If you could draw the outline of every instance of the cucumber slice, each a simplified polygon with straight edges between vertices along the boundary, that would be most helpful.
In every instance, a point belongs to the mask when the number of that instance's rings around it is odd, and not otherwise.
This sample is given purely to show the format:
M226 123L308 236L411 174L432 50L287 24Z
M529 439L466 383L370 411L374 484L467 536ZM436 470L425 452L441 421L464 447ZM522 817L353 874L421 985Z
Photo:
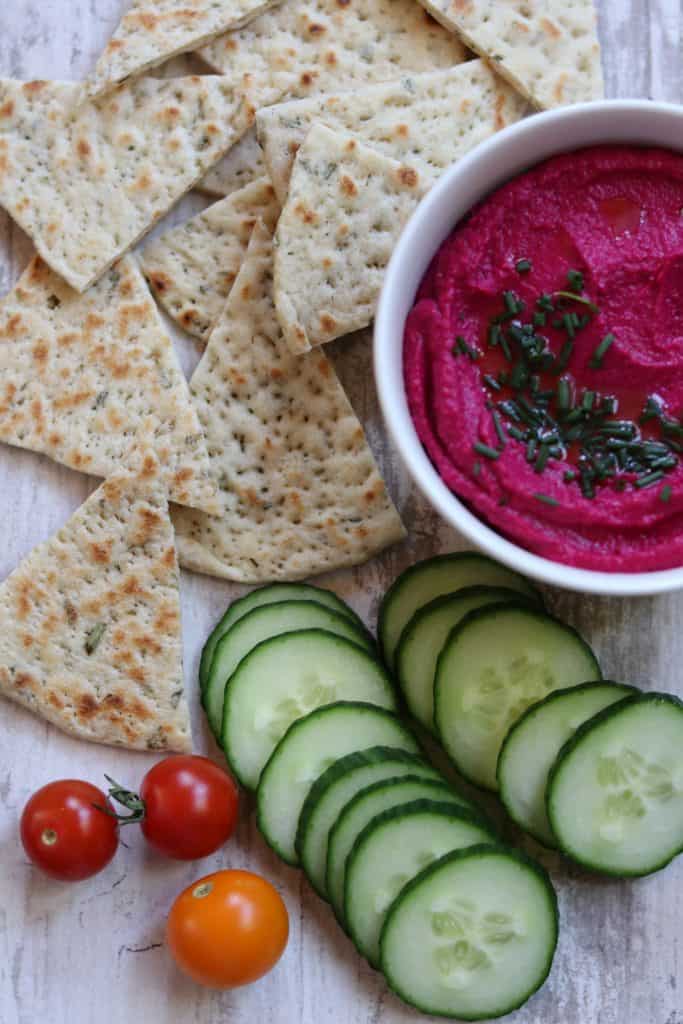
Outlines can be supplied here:
M328 897L339 922L345 928L344 905L345 875L347 860L358 837L373 818L387 810L420 799L451 803L455 806L463 808L460 799L445 782L411 776L392 778L370 785L352 798L341 813L338 820L329 833L326 872L326 884Z
M361 790L376 782L405 775L443 781L436 770L422 758L398 749L376 747L347 755L334 763L315 781L304 802L298 824L295 847L302 866L313 887L323 899L328 899L325 878L327 857L328 835L346 804Z
M283 601L258 607L249 612L230 627L216 645L203 698L203 703L212 729L217 738L221 738L225 688L231 676L243 658L260 643L275 636L307 629L322 629L347 639L366 649L370 654L374 654L374 643L366 631L344 615L311 601Z
M530 582L516 573L485 556L475 553L464 552L438 556L422 561L410 567L397 578L385 595L380 608L378 627L378 636L383 657L389 667L394 668L394 656L403 630L417 610L439 596L476 585L499 586L515 590L542 605L540 594Z
M526 605L498 604L471 611L452 632L438 660L435 681L435 722L442 744L460 772L473 783L492 790L497 789L496 766L499 752L508 729L529 706L555 690L603 677L592 651L576 631L541 611Z
M257 792L257 823L267 842L287 863L294 865L299 863L294 843L301 810L311 786L326 768L345 755L377 745L394 746L415 754L419 753L419 748L413 736L398 718L385 709L361 702L340 702L317 709L292 725L273 752L262 773Z
M498 758L497 773L500 797L510 817L521 827L546 846L552 847L556 845L545 810L545 795L549 772L561 748L581 724L600 711L629 695L638 694L636 688L618 683L605 681L585 684L553 692L546 698L530 707L511 728L505 739Z
M642 876L661 869L683 850L683 702L669 694L648 693L625 699L607 708L582 725L561 750L550 774L546 796L548 816L560 850L587 868L618 876Z
M243 659L234 673L225 692L222 743L226 756L235 775L247 788L255 788L263 768L277 744L292 723L317 708L343 699L362 701L395 711L396 703L391 681L381 664L356 644L323 630L304 630L272 638L261 643Z
M425 869L404 888L390 908L380 938L381 966L389 985L401 999L425 1013L472 1021L502 1016L521 1006L544 983L552 964L558 936L557 898L545 869L518 852L494 845L479 845L450 853Z
M422 799L387 810L376 817L364 828L355 843L346 863L344 891L344 916L349 934L360 953L375 967L380 963L380 932L390 906L405 885L429 864L453 850L492 841L492 837L475 816L464 810L448 804Z
M363 623L353 610L331 591L305 584L289 583L275 583L252 591L243 597L232 602L209 636L202 652L199 669L199 680L202 691L207 684L212 659L217 643L230 627L242 617L257 607L289 600L308 600L327 607L346 616L363 628Z
M437 661L451 631L470 611L488 604L509 601L519 603L520 594L510 588L477 586L465 588L435 599L417 611L403 631L395 655L396 675L410 712L425 728L434 734L434 679Z

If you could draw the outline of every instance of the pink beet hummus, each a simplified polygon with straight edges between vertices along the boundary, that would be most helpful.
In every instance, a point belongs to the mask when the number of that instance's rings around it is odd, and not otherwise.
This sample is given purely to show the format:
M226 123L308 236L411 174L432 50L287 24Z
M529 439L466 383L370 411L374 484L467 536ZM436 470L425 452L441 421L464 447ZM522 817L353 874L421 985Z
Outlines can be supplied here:
M483 200L442 244L422 282L404 330L404 376L411 413L421 441L446 485L489 525L532 552L569 565L612 572L660 570L683 565L683 156L661 149L603 146L560 155L517 177Z

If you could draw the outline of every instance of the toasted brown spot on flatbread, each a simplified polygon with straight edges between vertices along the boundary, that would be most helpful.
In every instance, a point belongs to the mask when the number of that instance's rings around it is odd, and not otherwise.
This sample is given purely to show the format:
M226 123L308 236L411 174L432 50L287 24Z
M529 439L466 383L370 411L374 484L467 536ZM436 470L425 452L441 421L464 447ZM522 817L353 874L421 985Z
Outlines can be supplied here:
M10 99L5 102L0 108L0 117L10 117L13 115L15 107L14 102Z
M102 541L100 542L94 542L90 544L90 551L92 560L96 563L106 565L109 563L110 559L112 545L112 541Z
M78 156L84 159L90 156L92 152L92 149L89 142L86 139L82 138L77 141L77 152Z
M342 175L340 182L340 189L343 194L348 197L352 197L358 195L358 188L352 178L347 175Z
M418 184L419 179L416 171L412 167L403 166L397 171L398 177L402 184L411 188L415 188Z

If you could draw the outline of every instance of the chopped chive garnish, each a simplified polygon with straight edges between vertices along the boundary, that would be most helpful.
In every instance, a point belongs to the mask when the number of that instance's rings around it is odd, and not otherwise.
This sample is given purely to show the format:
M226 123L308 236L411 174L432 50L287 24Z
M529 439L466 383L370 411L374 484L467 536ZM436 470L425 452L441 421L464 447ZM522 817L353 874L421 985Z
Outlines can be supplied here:
M513 425L507 427L508 434L516 440L521 441L526 441L526 433Z
M577 475L575 471L571 470L564 471L563 480L568 483L574 481Z
M507 443L507 439L504 432L502 422L499 414L496 410L492 410L492 416L495 430L499 440L499 449L504 449Z
M508 362L512 362L512 354L507 340L504 334L501 334L500 339L500 345L504 355Z
M500 456L500 451L497 450L481 442L476 441L473 445L474 451L487 458L496 461Z
M557 402L558 410L564 411L569 409L571 402L571 391L569 383L566 378L562 378L558 381L557 390Z
M550 449L546 444L542 444L534 466L534 471L539 474L543 472L550 457Z
M515 390L519 390L527 383L529 376L526 364L522 360L513 367L509 380L509 386Z
M634 486L639 489L648 487L656 483L663 478L665 474L663 470L658 470L640 477L635 481Z
M458 335L455 340L455 344L452 350L453 355L457 355L456 348L464 355L466 355L473 361L477 360L480 354L477 350L471 347L463 336Z
M593 407L595 400L596 394L594 391L586 390L582 397L581 405L582 409L586 411L590 411Z
M583 304L595 314L599 313L599 307L585 297L566 291L558 291L553 293L553 298L558 299L564 299Z
M490 346L494 347L499 344L502 333L502 329L499 323L492 323L489 328L488 342Z
M526 459L528 462L532 462L535 460L538 447L538 443L537 438L533 437L528 440L526 451Z
M562 318L562 325L566 331L569 338L573 340L575 337L575 324L571 313L565 313Z
M501 385L498 380L491 375L487 374L483 378L486 384L495 391L501 391Z
M595 350L589 362L589 367L596 369L601 368L604 357L609 349L616 339L614 334L609 333L602 340Z
M567 279L569 287L573 292L581 293L584 288L584 275L579 271L572 269L570 269L567 274Z
M542 312L554 312L555 307L554 306L552 295L546 293L542 293L536 303L538 309Z
M475 477L479 476L481 472L481 463L479 460L475 460L473 467L473 473Z
M521 259L517 261L515 267L516 271L520 274L526 274L532 270L532 262L528 259Z
M521 302L513 291L505 291L503 294L503 300L507 313L514 315L521 312L524 308Z
M649 396L646 401L643 411L640 417L640 422L646 422L651 419L662 417L662 409L658 400L653 396Z
M547 321L546 313L542 312L535 312L533 315L533 322L534 326L545 326Z
M563 343L555 364L555 372L559 374L565 370L570 360L573 350L574 344L572 340L568 340Z
M541 502L546 504L550 506L557 507L560 505L560 502L556 499L554 497L539 493L535 493L534 498Z
M671 485L665 484L660 492L659 498L665 503L669 501L672 495L672 490Z

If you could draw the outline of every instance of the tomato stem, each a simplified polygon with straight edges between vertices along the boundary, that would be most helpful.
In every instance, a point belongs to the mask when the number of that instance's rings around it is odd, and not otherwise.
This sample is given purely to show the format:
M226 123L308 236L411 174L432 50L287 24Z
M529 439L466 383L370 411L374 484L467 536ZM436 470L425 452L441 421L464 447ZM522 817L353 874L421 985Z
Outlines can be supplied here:
M108 794L110 798L125 807L130 813L126 814L118 814L113 808L98 806L98 809L116 819L120 825L139 823L145 818L146 808L144 800L136 793L127 789L112 778L105 774L109 787Z

